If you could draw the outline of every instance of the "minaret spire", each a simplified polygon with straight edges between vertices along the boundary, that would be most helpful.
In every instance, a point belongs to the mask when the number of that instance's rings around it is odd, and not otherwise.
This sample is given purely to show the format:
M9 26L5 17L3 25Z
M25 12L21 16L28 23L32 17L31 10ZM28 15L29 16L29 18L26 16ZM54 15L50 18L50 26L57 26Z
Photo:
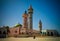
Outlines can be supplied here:
M29 8L29 9L33 9L31 4Z
M25 10L24 14L27 14L27 11Z
M31 4L28 10L28 13L32 14L33 13L33 9Z
M26 10L25 11L22 17L23 17L23 28L21 28L25 30L23 32L26 34L27 33L28 25L27 19L28 17Z
M33 20L32 22L33 18L32 20L33 13L33 9L31 4L28 10L28 29L31 30L33 29Z
M39 32L42 33L42 23L40 19L39 24Z

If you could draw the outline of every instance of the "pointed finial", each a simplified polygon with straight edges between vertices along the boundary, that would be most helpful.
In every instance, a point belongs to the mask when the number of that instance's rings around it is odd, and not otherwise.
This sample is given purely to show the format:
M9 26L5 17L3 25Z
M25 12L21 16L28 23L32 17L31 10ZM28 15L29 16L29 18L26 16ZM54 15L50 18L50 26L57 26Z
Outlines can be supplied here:
M24 14L27 14L27 11L25 10Z
M30 5L30 8L32 8L32 5Z
M39 23L42 23L40 19Z
M29 9L32 9L33 11L32 5L30 5Z

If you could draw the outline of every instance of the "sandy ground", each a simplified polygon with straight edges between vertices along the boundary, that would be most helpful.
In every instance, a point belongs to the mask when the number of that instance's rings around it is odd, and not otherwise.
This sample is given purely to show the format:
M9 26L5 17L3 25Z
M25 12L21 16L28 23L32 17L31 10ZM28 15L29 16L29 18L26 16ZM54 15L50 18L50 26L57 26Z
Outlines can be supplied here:
M34 40L33 37L25 38L17 38L11 37L9 38L0 38L0 41L60 41L60 37L36 37Z

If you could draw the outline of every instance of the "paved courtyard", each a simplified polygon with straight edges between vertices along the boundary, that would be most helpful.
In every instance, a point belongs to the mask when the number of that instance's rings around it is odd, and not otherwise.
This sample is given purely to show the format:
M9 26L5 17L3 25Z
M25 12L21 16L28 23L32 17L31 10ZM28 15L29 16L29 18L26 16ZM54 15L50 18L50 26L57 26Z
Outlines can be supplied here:
M60 37L36 37L34 40L33 37L25 38L16 38L10 37L12 38L0 38L0 41L60 41Z

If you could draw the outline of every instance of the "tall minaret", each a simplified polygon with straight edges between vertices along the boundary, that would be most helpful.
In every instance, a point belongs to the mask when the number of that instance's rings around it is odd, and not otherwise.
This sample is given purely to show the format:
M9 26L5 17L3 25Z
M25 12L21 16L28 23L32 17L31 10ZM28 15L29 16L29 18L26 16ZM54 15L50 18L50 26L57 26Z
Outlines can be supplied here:
M39 33L42 33L42 23L40 19L39 24Z
M24 28L28 28L28 27L27 24L28 26L27 20L28 16L26 10L25 13L23 15L23 26Z
M33 10L33 9L31 5L30 6L28 10L28 29L30 30L34 29L32 28L33 26L32 18Z
M23 15L23 27L25 34L28 28L28 21L27 23L28 17L26 10L25 13Z

